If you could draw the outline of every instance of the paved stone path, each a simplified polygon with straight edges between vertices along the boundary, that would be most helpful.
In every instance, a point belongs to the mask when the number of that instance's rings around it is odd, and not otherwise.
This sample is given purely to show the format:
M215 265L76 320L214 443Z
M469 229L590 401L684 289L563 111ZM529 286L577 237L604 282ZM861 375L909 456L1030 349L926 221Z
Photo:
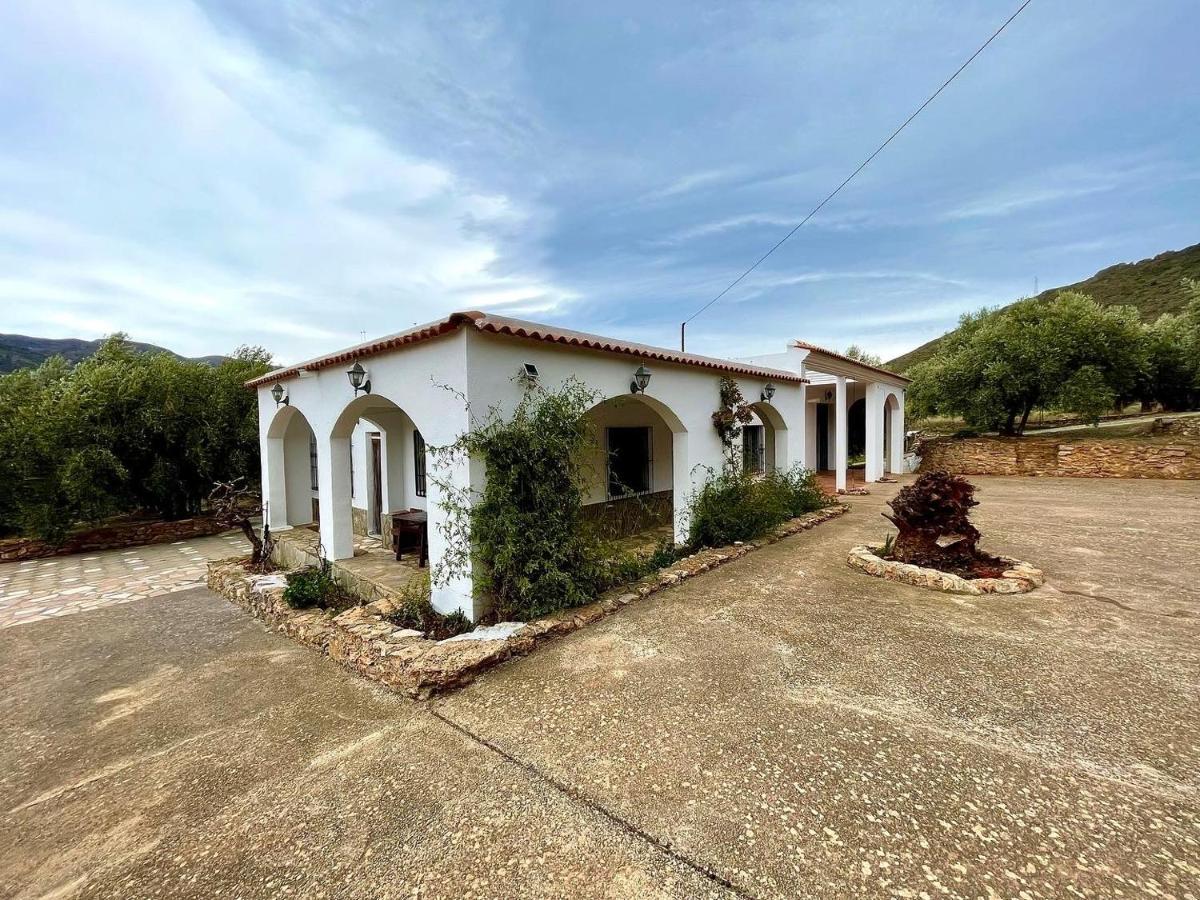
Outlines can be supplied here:
M239 532L230 533L169 543L0 564L0 629L132 601L194 587L204 584L206 560L246 553L250 547Z

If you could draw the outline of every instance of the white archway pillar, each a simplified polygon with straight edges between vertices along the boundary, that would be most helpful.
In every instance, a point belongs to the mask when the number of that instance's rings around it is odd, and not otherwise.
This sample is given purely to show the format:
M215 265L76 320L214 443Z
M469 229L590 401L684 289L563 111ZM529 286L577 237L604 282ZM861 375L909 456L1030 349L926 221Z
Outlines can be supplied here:
M865 399L865 481L875 483L884 473L884 406L886 401L887 391L885 387L877 383L871 383L866 386Z
M288 514L285 445L285 439L281 437L269 437L264 433L260 438L260 445L262 472L262 496L266 505L266 522L273 531L285 530L289 527Z
M687 541L690 522L688 503L693 487L688 446L688 433L684 431L672 431L672 501L674 532L674 540L681 545Z
M320 537L327 559L334 560L352 558L354 553L351 503L350 438L328 436L328 431L323 430L327 436L318 438L318 492L320 512Z
M890 449L888 461L888 471L892 474L898 475L904 473L905 429L905 397L904 392L893 392L892 397L895 401L890 410L889 437Z
M848 448L848 422L847 379L843 376L836 376L835 417L835 482L837 491L844 491L847 487Z

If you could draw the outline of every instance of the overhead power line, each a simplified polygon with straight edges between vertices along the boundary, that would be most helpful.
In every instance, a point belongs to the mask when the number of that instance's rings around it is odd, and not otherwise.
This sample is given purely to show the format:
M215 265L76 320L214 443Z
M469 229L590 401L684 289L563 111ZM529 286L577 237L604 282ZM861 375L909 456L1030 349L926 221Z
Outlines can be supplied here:
M814 207L801 221L719 293L681 323L681 350L685 349L685 330L687 324L702 314L721 299L785 243L860 173L966 69L1030 4L1033 0L1025 0L966 60L952 75L948 78L898 127L888 136L886 140L831 192Z

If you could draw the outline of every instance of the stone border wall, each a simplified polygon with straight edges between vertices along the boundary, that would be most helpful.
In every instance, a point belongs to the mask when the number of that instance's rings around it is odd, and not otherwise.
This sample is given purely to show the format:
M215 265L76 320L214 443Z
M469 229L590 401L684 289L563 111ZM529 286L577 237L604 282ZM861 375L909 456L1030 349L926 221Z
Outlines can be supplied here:
M881 558L877 554L881 547L857 546L850 550L847 562L850 567L876 577L949 593L971 595L994 594L1013 594L1031 591L1045 582L1042 571L1022 561L1007 557L997 557L1009 567L997 578L967 579L949 572Z
M221 560L208 563L208 586L280 632L325 655L354 672L421 700L463 686L480 673L512 657L526 655L542 642L573 631L609 615L632 602L723 565L746 554L846 513L848 507L837 505L790 520L765 537L729 547L702 550L653 575L604 594L593 603L506 628L480 629L479 635L507 634L490 639L476 639L463 636L435 643L412 629L399 628L383 618L395 609L390 599L381 599L334 615L322 610L295 610L283 601L284 578L280 575L256 576L245 571L242 558Z
M929 441L922 447L920 472L939 470L962 475L1016 475L1070 477L1113 477L1169 479L1200 479L1200 440L1181 434L1172 443L1149 443L1132 440L1093 438L1064 439L1049 437L1000 438L992 437L958 439L948 438Z
M0 562L16 561L45 557L170 542L222 533L230 529L210 517L201 516L173 521L149 521L125 522L69 535L64 543L56 545L37 539L19 538L0 541Z

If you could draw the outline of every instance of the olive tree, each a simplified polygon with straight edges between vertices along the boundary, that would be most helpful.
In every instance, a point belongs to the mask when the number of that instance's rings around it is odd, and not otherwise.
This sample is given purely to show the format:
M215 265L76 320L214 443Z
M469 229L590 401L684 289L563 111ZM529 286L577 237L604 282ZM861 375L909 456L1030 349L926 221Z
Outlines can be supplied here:
M1102 402L1106 408L1136 398L1146 365L1144 340L1135 309L1124 307L1102 307L1085 295L1067 291L1048 302L1030 298L1000 309L986 309L963 317L960 328L935 357L914 368L909 400L914 415L960 415L971 425L995 429L1004 434L1021 434L1034 407L1086 400L1090 411ZM1087 377L1078 375L1087 367Z

